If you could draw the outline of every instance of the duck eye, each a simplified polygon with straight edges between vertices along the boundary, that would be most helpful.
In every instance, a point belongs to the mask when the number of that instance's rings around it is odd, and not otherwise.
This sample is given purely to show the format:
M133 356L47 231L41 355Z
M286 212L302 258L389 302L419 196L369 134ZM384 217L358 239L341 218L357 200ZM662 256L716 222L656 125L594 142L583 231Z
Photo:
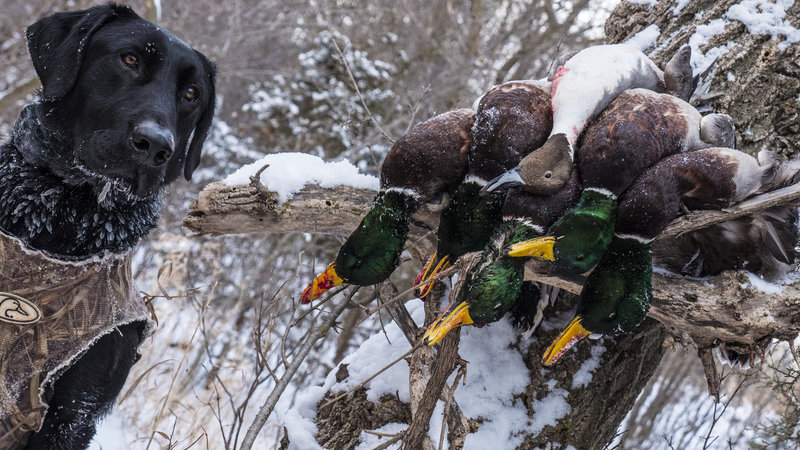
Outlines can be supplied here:
M190 102L194 102L198 98L199 94L198 93L198 89L194 87L188 87L184 93L184 99Z
M615 312L611 312L613 313L609 314L608 318L609 320L613 320L617 315L617 313Z
M544 174L544 178L548 179L552 177L552 171L546 171Z
M137 56L133 54L127 53L129 54L125 54L121 55L121 59L123 63L124 64L128 67L132 69L138 69L138 67L139 61Z
M575 257L576 262L577 261L583 261L585 259L585 255L584 254L580 254Z

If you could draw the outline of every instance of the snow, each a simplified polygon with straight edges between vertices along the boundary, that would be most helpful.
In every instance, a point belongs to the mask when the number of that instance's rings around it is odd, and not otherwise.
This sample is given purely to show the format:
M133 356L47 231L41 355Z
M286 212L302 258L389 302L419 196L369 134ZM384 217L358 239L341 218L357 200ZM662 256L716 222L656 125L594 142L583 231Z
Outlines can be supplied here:
M601 356L605 353L606 349L602 341L600 341L592 346L591 350L591 358L585 360L573 377L572 382L572 388L574 389L587 387L592 378L593 373L600 367Z
M692 48L692 65L696 73L704 71L717 59L732 49L735 45L732 41L712 48L703 53L700 48L706 45L715 36L722 34L733 19L747 26L748 33L756 35L769 35L776 40L784 37L782 41L778 43L778 48L783 51L790 45L800 41L800 30L792 26L786 19L786 10L793 5L794 0L777 0L773 3L765 0L745 0L731 6L722 18L713 19L706 24L698 25L694 34L689 38L689 43ZM686 0L679 0L673 13L678 14L685 4Z
M655 44L661 32L660 28L654 24L651 25L637 33L625 42L626 44L639 50L643 51Z
M391 438L389 437L383 437L368 433L362 431L359 445L355 447L355 450L371 450L383 444ZM407 424L393 423L389 423L373 431L380 433L391 434L395 434L404 431L408 426ZM386 449L390 450L396 450L401 448L402 442L397 442Z
M551 394L535 403L539 406L533 418L529 418L523 401L513 398L525 391L530 375L519 351L509 346L517 334L510 323L504 319L483 328L463 327L458 353L469 362L464 384L459 384L454 397L467 417L484 419L478 431L467 438L465 449L494 448L499 441L513 447L522 444L522 433L529 431L532 426L542 428L547 425L555 425L557 419L570 412L566 400L567 390L551 388ZM314 423L317 402L326 391L341 392L352 389L408 350L409 344L397 326L393 323L386 326L386 337L381 332L371 337L343 360L341 364L348 364L349 378L337 383L335 377L338 367L330 372L322 386L306 388L298 394L294 406L288 409L288 402L279 404L276 410L287 427L293 448L320 448L313 439L316 429ZM397 394L402 401L409 402L408 365L404 359L368 382L367 399L376 403L383 394ZM438 444L444 403L440 400L431 418L429 433L432 440ZM421 323L424 316L423 302L412 301L406 304L416 323ZM358 448L372 448L380 443L377 436L362 433L362 442ZM393 434L408 425L390 424L377 431ZM451 374L448 385L454 381L455 374Z
M346 161L327 162L316 156L302 153L278 153L265 156L257 161L242 167L224 179L223 183L230 186L250 184L249 178L268 163L269 167L261 173L260 181L268 190L276 192L281 203L285 202L295 193L302 189L306 184L315 183L325 188L341 185L377 190L379 186L378 178L373 176L359 173L358 168Z
M659 0L628 0L628 2L634 4L647 5L651 7L655 5L658 1Z
M690 1L691 0L677 0L676 5L673 10L673 16L678 16L683 9L687 6Z
M777 294L783 292L783 286L773 283L767 281L762 278L758 275L754 273L750 272L746 272L748 277L748 281L743 284L742 287L746 287L750 286L760 292L768 294Z
M512 396L524 392L530 379L530 374L519 352L508 346L517 333L507 319L503 319L483 328L465 327L462 331L459 352L463 359L469 361L465 386L459 386L454 396L466 416L473 418L482 417L484 421L477 432L468 436L465 449L477 449L496 448L498 442L504 442L508 448L514 448L522 443L521 433L529 429L531 421L527 414L527 409L521 400L514 400ZM543 418L539 419L539 415L546 412L534 408L535 414L534 419L547 423L547 419Z
M535 411L534 419L528 431L533 435L538 434L546 425L555 426L558 420L570 413L571 408L566 399L569 393L568 391L562 388L554 388L556 381L551 379L547 384L551 391L547 396L540 400L533 400L531 409Z
M744 0L738 4L732 5L727 12L727 18L741 22L746 26L750 34L761 35L771 35L774 40L784 35L785 39L778 43L779 49L783 51L791 44L800 41L800 31L792 26L786 19L786 11L794 4L794 0L775 0L771 2L764 0Z
M724 32L725 28L729 23L727 20L719 18L710 21L706 24L698 25L694 33L689 39L689 44L692 50L691 63L695 73L700 73L706 70L716 59L729 51L735 44L730 41L724 45L712 48L704 53L699 49L706 45L713 37Z

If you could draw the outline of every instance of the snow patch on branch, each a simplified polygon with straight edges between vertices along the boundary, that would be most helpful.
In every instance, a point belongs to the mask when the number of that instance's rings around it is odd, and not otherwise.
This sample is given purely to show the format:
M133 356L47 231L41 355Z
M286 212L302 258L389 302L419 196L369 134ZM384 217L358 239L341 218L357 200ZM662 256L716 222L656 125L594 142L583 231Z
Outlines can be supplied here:
M546 383L550 389L550 394L540 400L534 400L531 408L535 413L529 431L530 435L536 435L540 433L545 426L556 426L557 422L571 412L571 407L567 401L568 391L562 388L555 388L556 380L551 380Z
M260 181L268 190L278 193L280 203L285 202L295 193L302 189L306 184L315 183L324 188L328 188L340 185L345 185L360 188L378 190L379 186L378 178L373 176L359 173L358 169L347 161L327 162L316 156L303 153L278 153L265 156L257 161L242 167L224 179L223 183L229 186L250 184L250 177L267 164L270 166L261 173Z
M628 2L634 4L647 5L651 8L659 1L657 0L628 0Z
M784 288L779 284L769 282L765 280L758 275L751 272L747 272L748 281L743 284L743 287L751 286L758 291L768 294L778 294L782 292Z
M590 382L594 373L600 366L601 360L601 356L605 353L606 349L602 341L592 346L591 351L591 358L585 360L572 379L572 388L574 389L586 387Z
M625 42L627 44L644 52L648 48L654 45L661 33L660 28L654 24L651 25L637 33Z
M724 33L726 27L730 22L725 19L719 18L709 21L709 23L697 26L694 34L690 37L689 41L692 51L691 63L695 73L701 73L707 69L715 60L729 51L736 44L729 42L724 45L712 48L703 53L700 48L705 45L715 36Z
M772 2L764 0L745 0L740 3L730 7L727 13L727 18L741 22L746 26L750 34L761 35L770 35L776 40L781 36L785 36L784 40L778 43L779 49L783 51L790 45L800 41L800 30L792 26L786 19L786 10L794 4L794 0L776 0Z

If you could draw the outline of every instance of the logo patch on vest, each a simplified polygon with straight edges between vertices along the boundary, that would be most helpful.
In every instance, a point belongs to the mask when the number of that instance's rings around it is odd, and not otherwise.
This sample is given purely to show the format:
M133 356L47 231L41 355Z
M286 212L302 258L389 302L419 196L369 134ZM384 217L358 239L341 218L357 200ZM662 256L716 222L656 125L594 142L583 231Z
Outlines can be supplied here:
M0 292L0 321L16 324L31 324L39 321L41 317L41 313L37 306L31 302L23 298L10 293Z

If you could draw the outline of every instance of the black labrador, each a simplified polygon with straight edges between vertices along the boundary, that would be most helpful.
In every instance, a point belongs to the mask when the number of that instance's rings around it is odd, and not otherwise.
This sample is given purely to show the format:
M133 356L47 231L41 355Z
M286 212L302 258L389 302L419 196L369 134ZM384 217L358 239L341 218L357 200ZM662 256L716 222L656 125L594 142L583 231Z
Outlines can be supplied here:
M59 13L41 19L27 29L29 53L42 84L40 101L25 108L16 123L12 139L0 148L0 231L19 240L24 246L63 261L90 260L100 255L128 251L156 225L164 187L182 174L188 180L199 163L201 148L211 126L215 102L215 67L208 59L169 32L139 17L128 7L109 3L82 11ZM40 431L29 434L27 448L86 448L95 434L96 421L110 410L138 356L137 349L143 337L144 323L134 321L102 336L51 384L43 387L41 396L49 406Z

